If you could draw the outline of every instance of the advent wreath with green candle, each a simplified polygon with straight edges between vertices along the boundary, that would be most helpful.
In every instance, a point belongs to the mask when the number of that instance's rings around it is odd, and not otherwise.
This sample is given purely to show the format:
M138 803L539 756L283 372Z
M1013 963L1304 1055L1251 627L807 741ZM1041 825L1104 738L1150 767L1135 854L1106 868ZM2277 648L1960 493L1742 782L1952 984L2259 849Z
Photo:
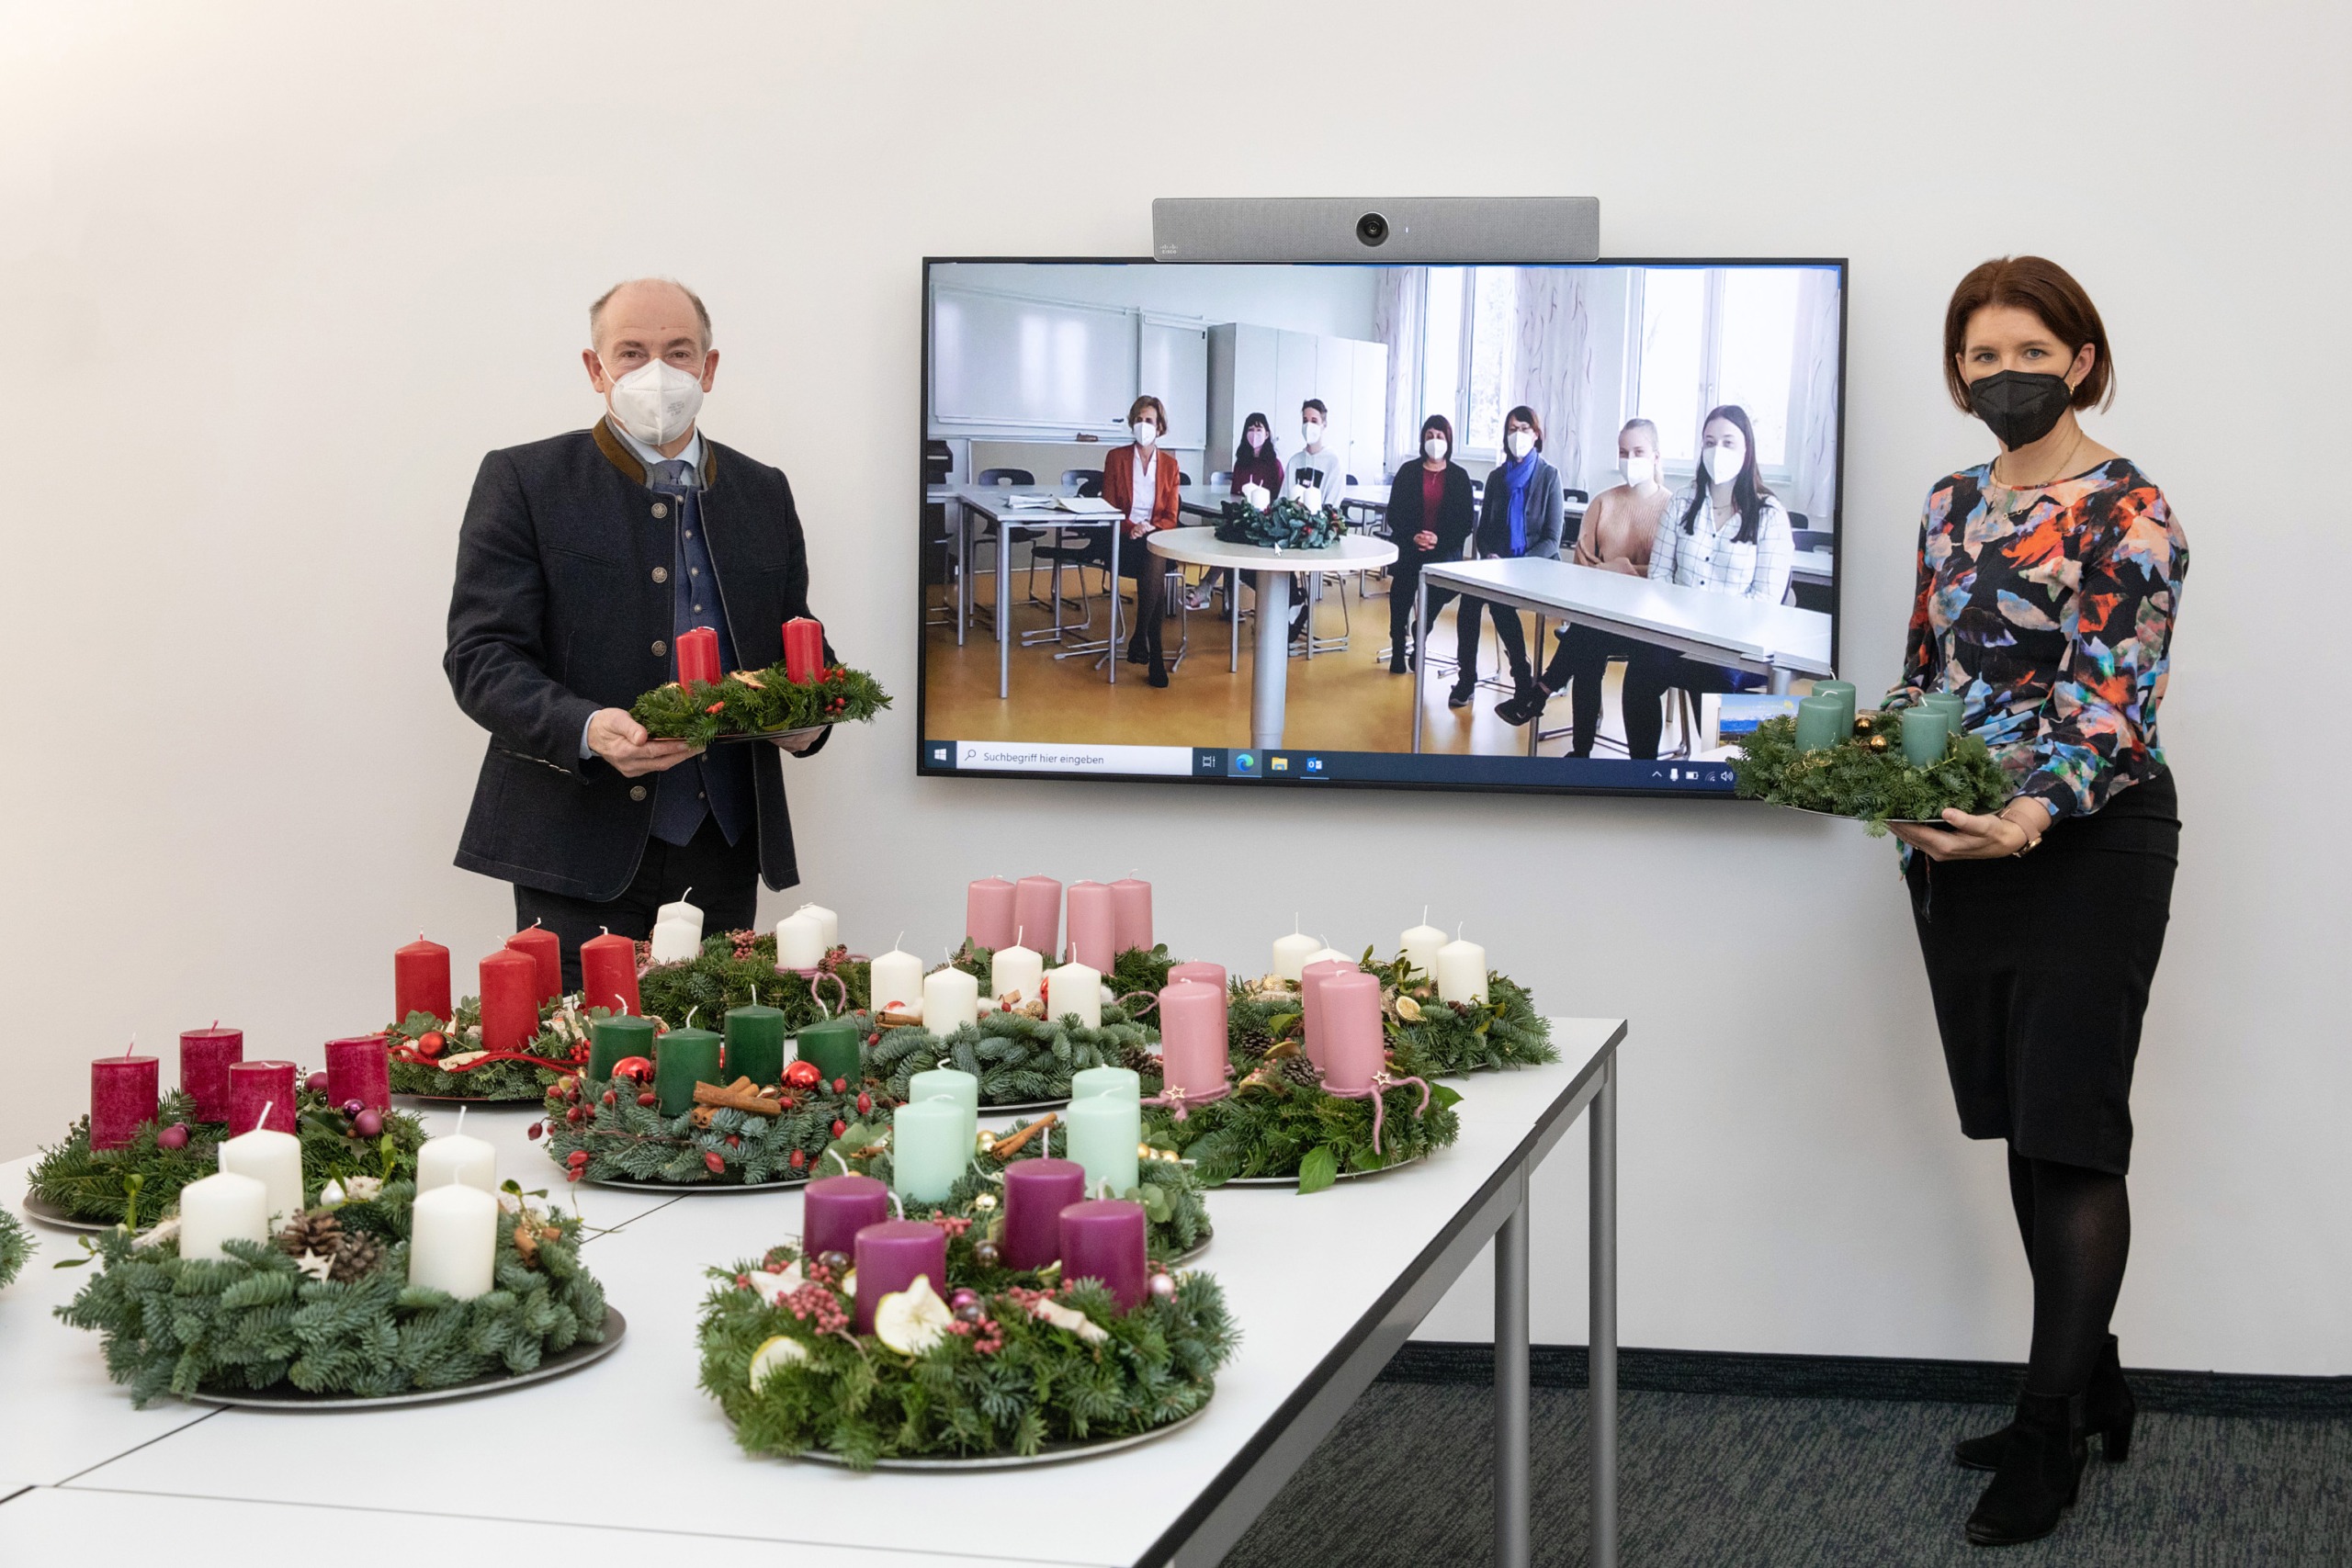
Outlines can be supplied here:
M78 1119L62 1142L42 1151L28 1178L28 1193L80 1223L137 1226L169 1213L182 1187L219 1170L218 1146L230 1136L228 1123L198 1120L192 1097L177 1090L162 1098L155 1119L141 1124L130 1143L117 1149L92 1150L87 1116ZM328 1181L362 1178L381 1181L413 1179L424 1132L417 1117L402 1112L366 1110L350 1116L306 1084L297 1090L296 1135L300 1144L306 1201L315 1201Z
M560 1079L547 1091L545 1123L530 1129L535 1138L545 1133L547 1153L571 1180L718 1187L797 1184L808 1179L819 1157L859 1116L872 1112L877 1104L873 1085L822 1080L813 1064L796 1062L786 1068L782 1084L756 1085L744 1077L726 1085L697 1084L693 1104L665 1110L652 1083L652 1062L635 1057L616 1064L614 1075L603 1081L582 1075Z
M677 1027L694 1010L713 1028L729 1009L754 1004L775 1007L786 1014L786 1029L792 1032L841 1012L865 1010L869 1004L867 963L837 947L826 956L814 978L776 967L775 934L741 930L707 935L695 959L681 963L654 964L642 961L648 946L641 942L639 987L641 1014Z
M729 672L716 682L695 681L689 688L673 681L645 694L631 706L631 715L653 738L683 740L704 747L721 736L761 736L851 721L868 722L892 700L871 674L837 665L827 666L817 680L797 683L788 678L785 661L763 671Z
M580 1221L527 1206L510 1190L498 1215L493 1289L467 1302L407 1281L413 1187L398 1180L334 1209L314 1208L289 1221L270 1242L228 1240L220 1259L183 1259L172 1221L141 1236L119 1228L94 1240L98 1269L69 1304L54 1309L63 1322L101 1334L107 1373L142 1406L159 1395L266 1391L285 1384L310 1393L382 1397L533 1371L548 1356L603 1337L606 1314L601 1287L579 1260Z
M34 1247L34 1243L21 1222L11 1213L0 1209L0 1289L5 1289L13 1281Z
M1854 734L1829 746L1808 750L1797 747L1795 718L1781 716L1762 721L1744 742L1741 754L1731 760L1736 795L1781 806L1862 820L1871 836L1883 836L1889 820L1935 820L1946 807L1979 814L1996 812L2013 794L2013 784L1981 739L1969 733L1953 736L1938 760L1923 767L1906 761L1902 745L1903 709L1857 715Z

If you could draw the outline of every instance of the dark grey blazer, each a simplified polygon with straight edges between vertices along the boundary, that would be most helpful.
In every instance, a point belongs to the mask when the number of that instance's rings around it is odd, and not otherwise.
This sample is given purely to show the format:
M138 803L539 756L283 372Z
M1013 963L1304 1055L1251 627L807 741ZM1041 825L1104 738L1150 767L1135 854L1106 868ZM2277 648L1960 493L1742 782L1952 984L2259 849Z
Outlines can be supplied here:
M1558 471L1538 453L1526 492L1522 557L1557 558L1563 531L1565 497ZM1472 548L1472 556L1510 556L1509 487L1502 478L1503 467L1499 464L1487 477Z
M654 814L652 778L626 779L600 759L579 757L583 724L599 707L628 708L640 694L672 678L673 529L663 497L645 487L642 466L603 424L486 455L461 525L444 664L459 707L491 734L456 864L522 886L599 901L618 896L634 877ZM786 476L705 436L701 513L731 637L741 668L761 669L780 660L782 622L808 613L805 541ZM797 864L777 750L752 744L762 875L772 889L797 883Z

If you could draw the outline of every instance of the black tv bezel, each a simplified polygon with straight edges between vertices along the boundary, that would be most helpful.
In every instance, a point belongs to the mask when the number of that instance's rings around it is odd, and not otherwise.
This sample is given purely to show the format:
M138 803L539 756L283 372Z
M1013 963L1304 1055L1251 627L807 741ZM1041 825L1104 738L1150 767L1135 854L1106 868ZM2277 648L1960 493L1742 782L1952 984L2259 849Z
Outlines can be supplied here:
M929 439L933 268L944 265L1140 265L1203 268L1262 265L1358 268L1388 265L1374 259L1330 262L1164 262L1151 256L925 255L922 260L918 387L916 626L918 646L915 716L917 777L999 783L1040 781L1182 786L1234 786L1255 790L1292 788L1435 792L1470 795L1532 795L1557 798L1640 798L1698 802L1736 801L1728 791L1503 783L1286 778L1037 770L967 770L928 763L925 748L934 741L924 733L928 711L928 592L921 567L923 510L930 503L922 458L922 442ZM1837 268L1840 278L1834 495L1840 543L1832 558L1831 662L1833 674L1841 668L1846 507L1844 496L1850 262L1845 257L1604 257L1553 263L1459 261L1414 265L1459 266L1668 267L1805 266Z

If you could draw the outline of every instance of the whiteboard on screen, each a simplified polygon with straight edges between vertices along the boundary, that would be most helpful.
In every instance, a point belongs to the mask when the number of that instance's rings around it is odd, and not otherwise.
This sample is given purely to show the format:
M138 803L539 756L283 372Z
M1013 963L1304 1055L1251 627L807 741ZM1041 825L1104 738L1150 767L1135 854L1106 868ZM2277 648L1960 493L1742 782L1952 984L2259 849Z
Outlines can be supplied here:
M932 339L932 414L937 425L1097 432L1119 430L1137 388L1137 324L1133 310L1034 299L983 291L941 288L934 291Z

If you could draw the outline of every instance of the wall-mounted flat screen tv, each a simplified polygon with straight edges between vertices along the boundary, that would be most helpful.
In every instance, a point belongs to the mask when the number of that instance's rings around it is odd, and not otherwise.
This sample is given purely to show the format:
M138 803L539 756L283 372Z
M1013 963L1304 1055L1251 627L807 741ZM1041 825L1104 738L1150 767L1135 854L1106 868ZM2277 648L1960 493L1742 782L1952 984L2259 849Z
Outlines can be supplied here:
M931 259L924 267L919 769L925 775L1184 780L1248 788L1366 786L1690 795L1727 795L1740 736L1833 673L1837 663L1846 266L1841 260L1624 260L1555 265L1170 265L1144 260Z

